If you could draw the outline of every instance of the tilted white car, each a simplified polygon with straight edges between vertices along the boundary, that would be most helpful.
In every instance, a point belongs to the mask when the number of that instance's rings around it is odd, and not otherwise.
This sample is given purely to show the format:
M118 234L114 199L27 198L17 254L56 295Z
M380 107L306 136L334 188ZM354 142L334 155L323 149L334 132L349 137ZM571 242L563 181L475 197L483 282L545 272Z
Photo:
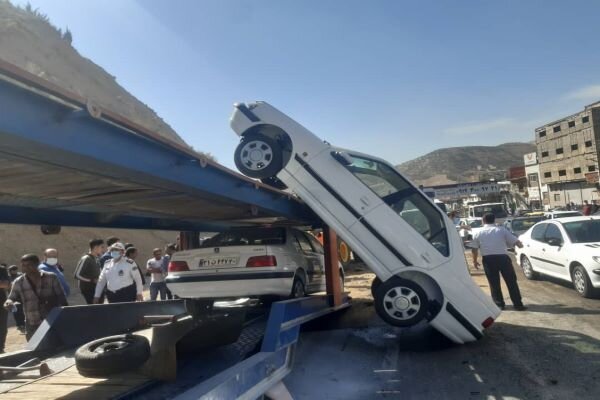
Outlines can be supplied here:
M374 283L375 308L382 319L395 326L410 326L425 320L457 344L472 341L482 337L484 331L501 312L488 296L472 281L467 268L461 240L453 224L431 200L406 179L390 164L378 158L334 147L323 141L293 120L267 103L237 104L231 119L231 127L242 138L235 152L235 162L241 172L250 177L272 181L276 178L296 194L357 253L378 278Z
M524 247L517 250L517 261L521 266L527 279L535 279L542 274L572 282L577 292L584 297L596 297L600 292L600 217L572 217L560 218L539 222L520 237Z
M172 293L182 298L221 298L254 297L270 295L300 297L306 294L325 290L324 253L322 245L311 235L298 229L283 227L259 227L234 229L220 233L202 243L201 248L174 253L170 261L167 284ZM343 270L340 263L341 280L343 288Z

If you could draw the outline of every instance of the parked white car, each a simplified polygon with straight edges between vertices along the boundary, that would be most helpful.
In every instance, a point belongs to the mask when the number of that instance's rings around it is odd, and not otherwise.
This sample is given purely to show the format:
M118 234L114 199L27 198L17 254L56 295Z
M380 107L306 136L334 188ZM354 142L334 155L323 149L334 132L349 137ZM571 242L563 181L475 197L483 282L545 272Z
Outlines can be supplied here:
M310 234L297 229L285 227L234 229L224 232L204 241L199 249L177 252L172 256L166 281L172 293L182 298L223 298L256 297L269 295L297 297L325 290L324 253L322 245ZM343 283L344 272L340 263L340 275Z
M600 293L600 217L585 217L581 216L556 219L539 222L521 236L520 239L524 245L522 249L517 249L517 261L521 266L527 279L535 279L542 275L546 275L572 282L577 292L584 297L593 297Z
M452 222L427 196L400 174L391 164L375 157L334 147L323 141L289 117L267 103L259 102L250 104L237 104L231 119L231 126L241 139L233 157L239 170L250 178L271 179L275 177L295 193L358 254L377 276L373 288L375 307L380 317L390 324L398 326L411 326L425 320L457 344L482 338L484 329L491 325L501 312L492 301L472 280L467 269L462 242Z

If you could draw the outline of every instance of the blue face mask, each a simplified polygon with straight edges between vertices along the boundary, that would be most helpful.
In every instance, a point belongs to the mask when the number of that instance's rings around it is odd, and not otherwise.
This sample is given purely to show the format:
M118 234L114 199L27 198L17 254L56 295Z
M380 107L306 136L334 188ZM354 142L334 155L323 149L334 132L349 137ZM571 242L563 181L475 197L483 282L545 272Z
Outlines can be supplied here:
M121 252L119 251L111 251L110 254L112 258L117 259L121 257Z

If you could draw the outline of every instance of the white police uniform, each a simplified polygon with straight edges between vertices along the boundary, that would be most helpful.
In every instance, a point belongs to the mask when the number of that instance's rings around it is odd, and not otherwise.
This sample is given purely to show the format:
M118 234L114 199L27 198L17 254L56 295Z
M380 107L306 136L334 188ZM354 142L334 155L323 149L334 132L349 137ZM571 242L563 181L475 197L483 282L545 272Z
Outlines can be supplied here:
M95 292L95 298L100 298L106 287L106 295L109 303L136 301L136 295L142 295L143 287L137 264L130 259L123 256L117 260L111 259L106 262L100 274Z

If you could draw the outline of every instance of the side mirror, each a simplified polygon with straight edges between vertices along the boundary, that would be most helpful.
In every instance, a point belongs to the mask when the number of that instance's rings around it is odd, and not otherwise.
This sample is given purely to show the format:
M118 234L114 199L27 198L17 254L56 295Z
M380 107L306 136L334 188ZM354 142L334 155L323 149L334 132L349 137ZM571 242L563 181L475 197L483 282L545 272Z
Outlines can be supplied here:
M557 238L549 238L548 240L547 238L547 243L551 246L555 246L559 247L562 246L563 243L561 239Z

